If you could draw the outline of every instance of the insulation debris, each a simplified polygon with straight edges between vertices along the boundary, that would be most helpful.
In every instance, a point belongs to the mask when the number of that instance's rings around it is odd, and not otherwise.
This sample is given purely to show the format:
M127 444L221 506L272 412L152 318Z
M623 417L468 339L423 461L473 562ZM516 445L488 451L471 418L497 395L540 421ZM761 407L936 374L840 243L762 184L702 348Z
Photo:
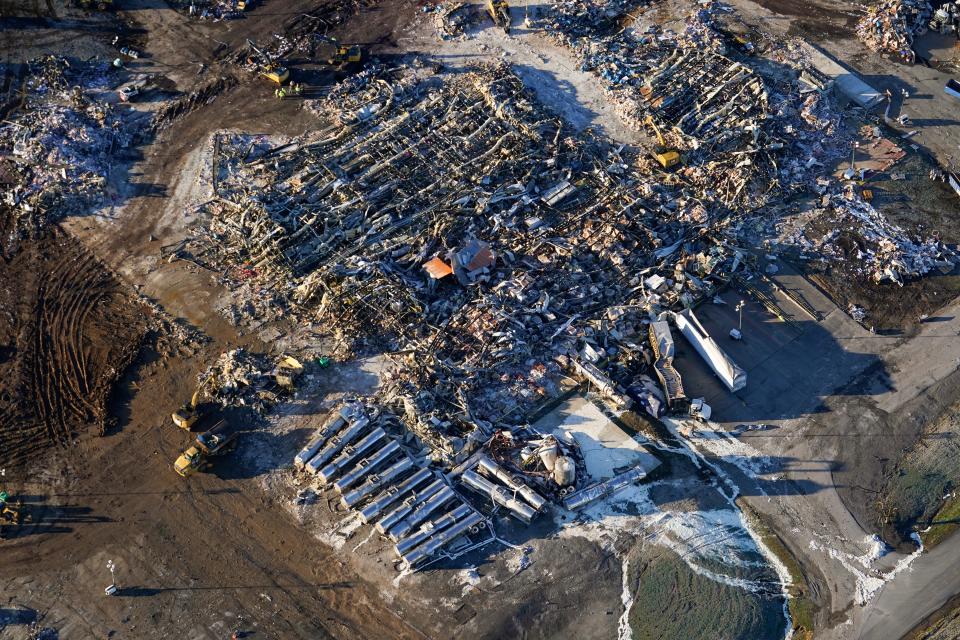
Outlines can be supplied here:
M25 104L12 119L3 122L0 128L0 157L5 157L3 179L0 183L0 210L6 210L13 219L9 227L16 238L36 236L43 228L70 213L83 212L104 202L111 159L118 152L134 143L135 130L125 112L97 98L95 94L109 83L107 76L112 73L108 63L71 63L64 57L48 56L32 61L26 85Z
M904 61L911 63L915 61L915 53L912 47L915 36L925 33L933 11L931 4L928 0L884 0L867 8L867 14L857 23L857 35L868 47L875 51L894 54Z

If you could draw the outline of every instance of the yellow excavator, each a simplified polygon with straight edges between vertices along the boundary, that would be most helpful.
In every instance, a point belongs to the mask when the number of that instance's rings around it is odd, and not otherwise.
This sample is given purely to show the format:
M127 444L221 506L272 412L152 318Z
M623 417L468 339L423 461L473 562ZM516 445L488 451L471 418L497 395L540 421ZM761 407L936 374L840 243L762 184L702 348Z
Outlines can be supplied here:
M282 85L289 79L290 75L289 70L285 67L273 61L272 58L259 48L251 39L247 40L248 46L257 54L248 56L248 63L255 64L259 75L269 80L278 85Z
M191 397L190 401L185 404L172 414L173 423L177 426L185 430L190 431L193 426L206 412L199 403L200 396L203 390L213 377L209 376L201 382Z
M511 23L509 5L507 0L486 0L486 8L495 25L503 28L505 33L509 33Z
M354 45L349 46L340 44L336 39L326 36L322 36L318 38L319 40L319 48L315 47L314 52L315 57L325 64L340 69L348 64L361 62L363 57L363 52L360 46Z
M661 132L654 121L653 117L648 115L645 120L645 124L652 128L657 138L658 145L653 152L653 157L663 168L668 169L680 164L681 157L678 151L668 146Z

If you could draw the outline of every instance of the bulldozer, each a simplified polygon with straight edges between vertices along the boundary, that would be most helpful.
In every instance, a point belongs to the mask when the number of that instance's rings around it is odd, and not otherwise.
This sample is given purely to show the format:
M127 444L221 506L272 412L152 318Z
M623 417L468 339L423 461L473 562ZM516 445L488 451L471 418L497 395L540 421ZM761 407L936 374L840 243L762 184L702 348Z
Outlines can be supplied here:
M292 356L288 355L282 356L277 365L275 375L276 382L278 386L288 392L293 392L297 378L303 373L304 367L302 363Z
M645 124L651 127L655 134L657 139L658 145L653 151L652 156L663 168L669 169L681 163L681 157L678 151L668 146L660 130L654 121L652 116L648 115L645 120Z
M356 45L341 45L336 39L325 36L319 36L318 41L319 46L314 46L314 56L326 65L339 69L344 67L349 64L362 62L363 52L360 46Z
M256 66L258 74L263 77L278 85L282 85L287 82L290 76L290 72L287 68L272 60L272 58L258 47L252 40L248 39L247 43L254 53L247 57L247 62Z
M173 423L178 427L188 431L191 430L195 423L206 414L205 405L200 405L199 401L202 391L212 378L212 375L202 381L191 397L190 401L185 404L172 414Z
M511 22L509 5L507 0L486 0L486 8L495 25L503 28L505 33L509 33Z

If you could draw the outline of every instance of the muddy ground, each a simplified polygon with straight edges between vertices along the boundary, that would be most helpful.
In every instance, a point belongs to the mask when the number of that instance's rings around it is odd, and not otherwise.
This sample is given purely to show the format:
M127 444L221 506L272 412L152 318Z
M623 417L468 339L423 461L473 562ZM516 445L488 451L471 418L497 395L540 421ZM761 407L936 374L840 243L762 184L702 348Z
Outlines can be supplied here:
M133 297L89 251L60 229L51 229L44 238L24 243L16 254L0 258L0 437L0 467L24 467L55 444L63 448L89 429L103 436L117 421L108 417L107 402L115 381L136 356L146 329L144 313Z

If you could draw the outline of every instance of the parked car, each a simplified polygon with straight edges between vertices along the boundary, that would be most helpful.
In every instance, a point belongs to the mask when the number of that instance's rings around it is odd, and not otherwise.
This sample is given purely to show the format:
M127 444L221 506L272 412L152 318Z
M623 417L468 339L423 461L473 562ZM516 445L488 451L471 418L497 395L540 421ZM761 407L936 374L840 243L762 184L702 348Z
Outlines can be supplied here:
M131 82L121 87L118 92L119 97L122 102L128 102L142 93L146 86L146 80L140 80Z
M954 97L960 99L960 82L953 79L949 79L945 86L945 93Z

